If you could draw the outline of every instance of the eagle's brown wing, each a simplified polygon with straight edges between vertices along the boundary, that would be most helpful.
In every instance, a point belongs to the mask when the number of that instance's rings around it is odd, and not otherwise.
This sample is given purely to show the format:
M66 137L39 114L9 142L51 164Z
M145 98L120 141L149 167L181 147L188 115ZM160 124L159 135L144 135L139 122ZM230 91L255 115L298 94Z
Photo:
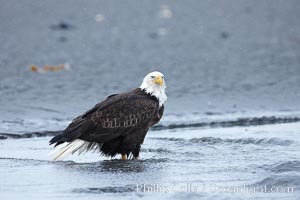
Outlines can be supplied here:
M82 139L91 142L104 143L117 137L129 134L134 132L136 135L137 129L140 134L138 134L136 139L142 143L146 133L150 127L159 121L161 117L163 109L159 109L158 101L146 95L137 94L133 92L125 93L111 96L95 106L90 110L76 118L73 121L65 130L62 134L55 137L50 141L50 144L56 143L58 145L64 142L69 142L78 139Z

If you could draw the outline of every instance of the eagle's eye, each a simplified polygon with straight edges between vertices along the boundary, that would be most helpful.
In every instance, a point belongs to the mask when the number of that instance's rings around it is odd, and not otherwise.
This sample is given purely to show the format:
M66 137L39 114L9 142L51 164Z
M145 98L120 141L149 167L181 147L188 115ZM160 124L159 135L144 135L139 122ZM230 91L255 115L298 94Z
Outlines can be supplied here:
M152 79L156 78L154 77L156 76L151 76Z
M163 79L164 79L164 76L160 77Z

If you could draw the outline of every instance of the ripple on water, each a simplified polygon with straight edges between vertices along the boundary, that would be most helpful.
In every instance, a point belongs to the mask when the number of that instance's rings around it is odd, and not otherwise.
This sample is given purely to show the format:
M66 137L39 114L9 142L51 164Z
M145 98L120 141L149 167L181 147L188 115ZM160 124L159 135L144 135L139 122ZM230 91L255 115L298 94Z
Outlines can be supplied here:
M262 168L269 170L276 173L289 172L300 172L300 162L295 160L291 161L285 161L281 162L271 165L263 165Z
M300 121L300 117L285 117L267 116L264 116L260 117L247 117L230 120L220 121L203 122L189 123L176 124L162 125L157 125L152 128L152 130L161 130L172 129L187 128L191 128L212 127L235 127L240 126L238 127L249 126L253 126L271 124L287 123L298 122Z
M289 140L284 140L277 138L240 138L236 139L226 138L204 137L198 138L193 138L188 140L181 138L172 138L166 137L162 138L156 137L151 139L168 141L185 144L191 143L200 143L212 145L225 144L245 144L264 145L271 145L286 146L290 145L295 142Z
M146 152L161 153L168 153L166 154L172 153L176 153L172 151L165 148L156 148L158 149L152 148L148 148L146 149L141 149L141 152Z
M272 175L263 179L263 180L257 182L249 186L258 187L264 187L268 190L267 191L271 192L272 189L281 190L276 192L288 192L282 190L289 190L289 191L293 190L293 192L298 191L299 191L300 185L300 175L296 174L281 174L279 175Z
M99 172L120 173L141 173L158 168L165 164L169 161L169 159L161 158L150 158L152 159L136 160L128 160L124 161L119 159L108 160L98 161L100 162L86 163L82 163L68 162L65 164L63 164L65 168L70 169L75 169L76 171L93 172Z
M136 190L136 186L132 185L126 185L124 186L116 186L112 187L110 186L106 187L102 187L96 188L98 187L82 188L77 188L72 190L72 192L77 193L91 193L95 194L108 193L126 193L135 192Z

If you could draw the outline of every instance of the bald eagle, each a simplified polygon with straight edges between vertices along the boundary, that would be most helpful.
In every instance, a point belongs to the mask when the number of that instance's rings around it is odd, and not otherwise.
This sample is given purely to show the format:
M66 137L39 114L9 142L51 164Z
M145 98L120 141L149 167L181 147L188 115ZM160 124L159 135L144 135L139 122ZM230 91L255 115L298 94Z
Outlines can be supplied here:
M164 104L167 99L165 92L166 87L163 73L155 71L148 74L144 79L140 87L124 93L110 95L104 100L96 105L91 109L74 119L62 133L54 137L49 141L50 145L55 144L56 149L49 154L53 160L60 160L71 154L77 152L79 154L85 151L98 149L101 154L112 158L118 154L122 155L121 159L125 160L130 157L138 159L141 146L150 127L159 122L162 117L164 110Z

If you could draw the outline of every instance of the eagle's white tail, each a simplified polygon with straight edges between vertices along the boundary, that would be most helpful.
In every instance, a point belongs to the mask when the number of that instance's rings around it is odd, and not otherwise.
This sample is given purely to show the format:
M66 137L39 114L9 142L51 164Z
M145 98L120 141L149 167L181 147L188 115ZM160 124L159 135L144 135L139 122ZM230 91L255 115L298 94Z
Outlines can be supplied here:
M72 154L79 150L79 153L81 153L85 150L87 150L90 145L90 142L86 142L86 141L79 139L77 139L71 142L66 142L58 146L57 149L56 149L49 154L52 160L60 160L66 157L67 156Z

